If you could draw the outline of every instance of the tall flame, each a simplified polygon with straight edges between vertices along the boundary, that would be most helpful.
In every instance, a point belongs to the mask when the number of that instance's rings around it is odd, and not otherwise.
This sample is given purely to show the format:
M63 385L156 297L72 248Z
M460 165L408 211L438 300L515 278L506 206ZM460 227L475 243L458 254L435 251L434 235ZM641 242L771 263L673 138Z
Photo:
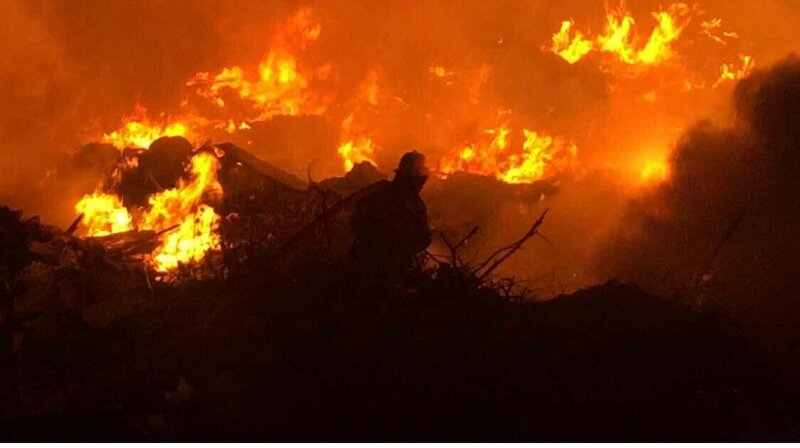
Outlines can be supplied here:
M219 168L219 160L209 153L200 153L192 157L189 169L191 180L187 182L181 179L178 186L155 194L148 199L150 209L143 216L139 225L140 229L160 231L179 226L174 230L170 231L165 235L163 244L151 255L155 271L164 272L174 269L179 265L202 260L206 253L211 250L219 250L220 241L217 229L219 218L213 208L203 203L204 198L217 198L222 196L222 188L217 179L217 172Z

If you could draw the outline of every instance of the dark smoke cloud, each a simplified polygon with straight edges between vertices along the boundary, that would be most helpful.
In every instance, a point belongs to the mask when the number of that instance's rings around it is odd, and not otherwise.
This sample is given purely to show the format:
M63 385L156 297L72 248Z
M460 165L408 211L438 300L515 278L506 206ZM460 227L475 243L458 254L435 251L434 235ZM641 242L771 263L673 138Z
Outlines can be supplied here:
M779 337L795 339L800 318L800 282L797 277L800 270L798 227L800 219L800 62L798 56L791 56L771 68L756 73L738 85L734 97L737 123L720 129L709 122L699 123L688 131L677 146L672 160L673 178L670 183L629 204L622 224L597 258L596 269L604 276L619 277L636 282L661 293L683 293L695 299L711 300L743 320ZM730 230L735 230L716 257L711 256ZM733 223L743 216L738 226Z

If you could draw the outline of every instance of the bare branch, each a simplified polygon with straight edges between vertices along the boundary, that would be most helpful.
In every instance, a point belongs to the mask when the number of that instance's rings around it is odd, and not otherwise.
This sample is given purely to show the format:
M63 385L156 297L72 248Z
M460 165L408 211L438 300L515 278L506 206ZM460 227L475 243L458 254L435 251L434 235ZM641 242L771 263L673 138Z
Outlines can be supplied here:
M527 232L518 240L509 246L502 248L482 263L477 269L472 272L476 274L491 262L491 266L485 271L479 275L479 279L483 279L489 275L498 267L522 247L525 242L537 234L537 230L542 224L550 208L544 210L544 211Z

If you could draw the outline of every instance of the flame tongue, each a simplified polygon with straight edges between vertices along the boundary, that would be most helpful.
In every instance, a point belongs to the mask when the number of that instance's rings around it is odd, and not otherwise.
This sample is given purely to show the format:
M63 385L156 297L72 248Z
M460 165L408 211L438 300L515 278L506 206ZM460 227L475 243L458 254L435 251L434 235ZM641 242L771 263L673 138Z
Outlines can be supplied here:
M139 225L140 229L160 231L175 226L179 226L165 235L164 242L152 255L154 268L161 273L177 268L179 264L201 261L209 250L219 250L220 240L217 230L219 218L212 207L202 203L205 198L220 198L222 193L222 188L217 179L219 164L217 158L208 153L199 153L191 159L190 168L191 180L187 183L181 180L179 186L153 195L149 199L150 210L144 214Z
M76 211L83 216L82 223L87 227L86 236L102 236L110 234L128 231L132 229L132 218L118 196L99 192L92 193L94 194L84 196L75 206Z
M624 6L607 13L604 33L593 41L585 38L581 32L572 33L573 21L564 21L559 32L554 35L551 50L572 65L595 50L615 55L619 61L631 65L657 65L672 59L673 53L671 45L678 39L688 24L688 6L682 3L677 3L670 6L667 10L655 12L651 15L656 21L656 26L643 46L637 47L637 37L634 32L636 22Z
M486 135L493 137L489 143L480 143L468 145L456 155L444 158L440 166L440 171L446 174L461 171L492 176L502 181L513 184L530 183L555 175L573 163L577 154L577 147L561 138L524 129L522 131L524 139L521 150L511 148L511 130L507 125L494 129L487 130Z

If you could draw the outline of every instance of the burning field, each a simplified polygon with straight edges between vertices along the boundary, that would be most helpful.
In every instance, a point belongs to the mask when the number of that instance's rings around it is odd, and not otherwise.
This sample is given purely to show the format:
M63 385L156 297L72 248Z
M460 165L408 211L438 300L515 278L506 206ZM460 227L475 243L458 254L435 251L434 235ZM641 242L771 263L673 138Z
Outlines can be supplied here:
M266 440L768 440L797 438L800 331L796 184L800 167L800 57L796 56L800 8L789 0L676 2L434 1L399 5L390 2L200 1L89 2L17 2L0 4L0 93L7 100L0 114L0 265L3 287L0 301L0 433L9 439Z

